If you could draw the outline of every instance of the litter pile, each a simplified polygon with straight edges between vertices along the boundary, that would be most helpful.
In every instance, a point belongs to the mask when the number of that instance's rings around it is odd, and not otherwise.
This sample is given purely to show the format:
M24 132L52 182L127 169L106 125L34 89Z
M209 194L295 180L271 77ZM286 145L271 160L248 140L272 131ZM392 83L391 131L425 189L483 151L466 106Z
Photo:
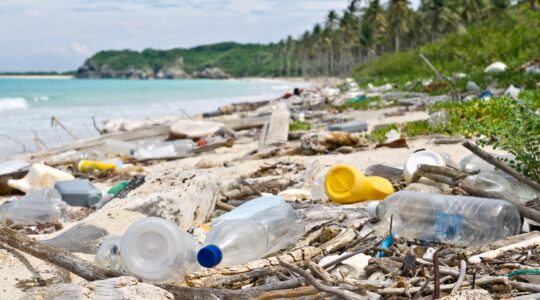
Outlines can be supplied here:
M361 299L489 299L498 298L533 299L540 296L540 233L534 230L540 221L540 211L530 205L540 198L540 184L523 176L493 155L466 140L463 145L471 154L457 162L444 152L422 149L408 152L408 158L399 165L375 164L359 167L350 154L360 151L375 151L365 134L373 125L335 109L338 105L377 97L386 101L382 106L405 105L397 111L415 112L433 102L450 101L450 97L433 97L425 94L393 92L394 85L371 86L363 93L353 80L348 80L339 88L332 86L305 91L298 89L277 100L226 105L197 119L177 119L150 126L143 122L128 124L114 122L106 126L106 133L96 138L20 157L0 164L0 194L13 196L0 207L0 246L17 250L62 268L78 276L79 280L57 278L25 289L27 299L73 295L77 299L112 299L114 292L126 299L282 299L286 298ZM399 148L408 147L406 140L394 130L386 135L386 142L376 147ZM255 171L233 171L245 162L257 166ZM174 161L201 158L181 169L175 166ZM292 123L307 124L305 130L290 131ZM429 117L432 122L441 122L447 116L440 114ZM218 159L227 152L242 152L230 158ZM112 220L110 228L101 228L103 219ZM468 89L481 93L471 82ZM301 156L304 160L291 160L292 156ZM92 262L80 252L92 255Z

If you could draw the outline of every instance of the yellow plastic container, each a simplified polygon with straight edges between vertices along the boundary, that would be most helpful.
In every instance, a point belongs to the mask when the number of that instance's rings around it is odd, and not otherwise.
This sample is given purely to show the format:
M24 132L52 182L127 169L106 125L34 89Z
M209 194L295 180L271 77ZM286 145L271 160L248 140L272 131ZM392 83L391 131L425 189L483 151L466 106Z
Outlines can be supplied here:
M338 164L329 170L326 176L324 185L326 193L331 200L338 203L347 204L375 200L383 200L389 195L395 192L391 183L385 178L374 176L367 177L352 166L343 164Z
M100 172L105 172L110 171L114 172L116 169L116 165L112 163L107 163L95 161L85 160L81 160L78 165L78 169L80 172L87 173L92 173L96 171Z

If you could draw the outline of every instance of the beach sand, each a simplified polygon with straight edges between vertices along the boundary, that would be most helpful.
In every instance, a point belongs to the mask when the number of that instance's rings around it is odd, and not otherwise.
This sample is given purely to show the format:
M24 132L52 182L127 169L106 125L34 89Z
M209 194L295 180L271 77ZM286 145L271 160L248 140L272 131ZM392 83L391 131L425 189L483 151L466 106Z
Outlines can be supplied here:
M202 171L214 173L222 182L255 172L262 165L280 161L301 164L307 166L317 160L319 161L319 170L341 163L351 164L362 170L372 164L381 163L388 165L402 165L415 150L423 148L449 154L453 161L457 162L470 153L459 144L449 145L434 145L428 137L423 137L407 141L410 148L381 148L375 149L373 145L368 148L349 154L335 154L311 156L283 156L260 160L252 159L240 159L247 153L257 148L258 140L235 144L232 148L220 148L212 152L193 157L171 161L163 161L144 167L144 174L162 174L180 171ZM36 235L32 237L67 249L82 258L92 261L99 242L106 236L121 235L129 225L145 216L144 214L126 209L131 201L129 197L124 199L116 199L81 221L65 223L63 230L48 234ZM0 299L17 299L22 297L28 288L53 283L84 283L83 279L33 257L6 247L0 246ZM385 113L397 110L397 108L385 108L387 109L364 111L349 111L335 115L339 117L351 117L364 120L369 124L370 130L377 125L427 119L427 112L409 112L402 116L392 117L383 117ZM145 190L158 190L162 187L146 182ZM196 166L203 160L209 168L200 169ZM239 160L225 168L224 163ZM97 184L102 189L108 188L107 184ZM299 143L297 140L288 143Z

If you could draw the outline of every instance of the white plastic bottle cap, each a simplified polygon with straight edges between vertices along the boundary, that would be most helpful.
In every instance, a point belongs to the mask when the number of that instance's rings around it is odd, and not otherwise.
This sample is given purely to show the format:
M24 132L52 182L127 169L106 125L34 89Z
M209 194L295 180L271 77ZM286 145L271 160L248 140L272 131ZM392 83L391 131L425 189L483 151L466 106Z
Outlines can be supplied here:
M121 247L121 257L127 269L136 276L146 280L157 281L162 281L174 278L177 273L181 271L184 251L180 248L184 246L177 226L167 220L153 217L149 217L141 220L131 225L122 237Z
M418 152L411 155L406 162L404 168L404 176L406 181L409 182L412 180L412 177L416 171L418 166L419 165L423 164L437 166L445 166L446 164L444 159L438 153L431 151L426 150Z
M367 212L371 219L372 218L378 218L377 212L377 208L380 203L380 201L370 201L372 202L368 202L368 204L366 208Z

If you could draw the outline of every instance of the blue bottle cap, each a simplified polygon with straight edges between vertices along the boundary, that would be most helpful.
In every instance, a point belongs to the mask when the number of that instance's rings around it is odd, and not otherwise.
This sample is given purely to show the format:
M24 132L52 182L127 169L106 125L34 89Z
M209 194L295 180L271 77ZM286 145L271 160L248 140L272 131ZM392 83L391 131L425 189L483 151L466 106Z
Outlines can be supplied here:
M222 253L220 249L216 246L214 245L209 245L200 249L197 255L197 259L200 265L207 268L211 268L216 266L221 262L222 258Z

